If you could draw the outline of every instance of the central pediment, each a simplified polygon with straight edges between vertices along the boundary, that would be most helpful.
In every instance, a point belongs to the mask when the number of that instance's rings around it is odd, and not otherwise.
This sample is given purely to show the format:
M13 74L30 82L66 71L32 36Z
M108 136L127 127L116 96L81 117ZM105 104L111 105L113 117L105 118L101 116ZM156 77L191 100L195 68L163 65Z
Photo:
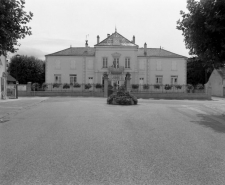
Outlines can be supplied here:
M94 46L137 46L137 45L133 43L118 33L116 32L114 33L113 34L109 36L105 39L99 43Z

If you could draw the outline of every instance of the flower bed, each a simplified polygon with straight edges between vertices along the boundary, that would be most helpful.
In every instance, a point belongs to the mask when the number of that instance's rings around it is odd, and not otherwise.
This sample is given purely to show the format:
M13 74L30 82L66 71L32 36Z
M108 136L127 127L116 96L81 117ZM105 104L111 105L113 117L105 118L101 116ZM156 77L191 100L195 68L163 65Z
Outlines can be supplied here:
M110 95L107 100L108 105L109 104L118 105L137 105L138 101L136 97L128 92L122 92L120 91L115 94Z

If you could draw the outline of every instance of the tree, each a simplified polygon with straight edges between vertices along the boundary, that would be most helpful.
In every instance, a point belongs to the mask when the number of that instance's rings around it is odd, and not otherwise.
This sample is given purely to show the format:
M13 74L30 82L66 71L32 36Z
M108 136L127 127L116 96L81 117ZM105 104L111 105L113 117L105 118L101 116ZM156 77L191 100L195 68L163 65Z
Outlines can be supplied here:
M26 84L29 82L42 84L45 80L45 65L44 61L37 59L34 57L22 56L18 57L14 56L11 60L8 71L12 77L13 76L21 84Z
M17 51L19 49L15 47L19 46L18 41L18 39L23 39L27 35L31 35L31 27L27 27L27 23L29 23L33 16L33 15L30 11L28 14L23 10L24 8L25 1L23 0L0 0L0 55L3 55L2 54L6 56L7 52L11 52L13 53Z
M207 66L203 67L205 63L197 58L193 57L194 58L189 58L187 61L187 84L197 85L198 84L206 84L208 80L209 76L210 76L213 69Z
M189 14L182 11L180 13L183 19L177 21L177 29L183 32L186 48L190 50L188 54L197 56L201 61L204 61L204 66L212 66L217 69L221 64L225 64L225 0L200 0L200 2L193 0L187 0L187 9L189 10Z

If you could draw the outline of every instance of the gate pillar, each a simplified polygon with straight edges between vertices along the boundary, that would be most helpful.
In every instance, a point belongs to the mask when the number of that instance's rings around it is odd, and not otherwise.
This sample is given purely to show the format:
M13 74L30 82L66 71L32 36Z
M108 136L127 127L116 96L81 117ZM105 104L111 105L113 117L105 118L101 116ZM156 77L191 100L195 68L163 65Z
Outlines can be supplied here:
M103 74L104 84L104 97L108 97L108 81L109 77L108 79L108 74L106 73Z
M131 91L131 87L130 80L131 80L130 76L131 76L129 72L128 71L125 78L126 90L126 91L130 92Z

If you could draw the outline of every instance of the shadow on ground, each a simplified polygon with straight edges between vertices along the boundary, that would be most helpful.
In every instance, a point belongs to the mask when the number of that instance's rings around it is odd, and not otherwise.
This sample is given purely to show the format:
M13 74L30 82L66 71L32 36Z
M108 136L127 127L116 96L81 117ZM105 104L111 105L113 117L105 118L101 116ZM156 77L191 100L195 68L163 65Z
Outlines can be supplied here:
M197 116L201 118L201 120L199 121L192 121L192 122L208 128L210 128L216 132L219 133L225 133L225 116L221 115L210 115L198 114Z

